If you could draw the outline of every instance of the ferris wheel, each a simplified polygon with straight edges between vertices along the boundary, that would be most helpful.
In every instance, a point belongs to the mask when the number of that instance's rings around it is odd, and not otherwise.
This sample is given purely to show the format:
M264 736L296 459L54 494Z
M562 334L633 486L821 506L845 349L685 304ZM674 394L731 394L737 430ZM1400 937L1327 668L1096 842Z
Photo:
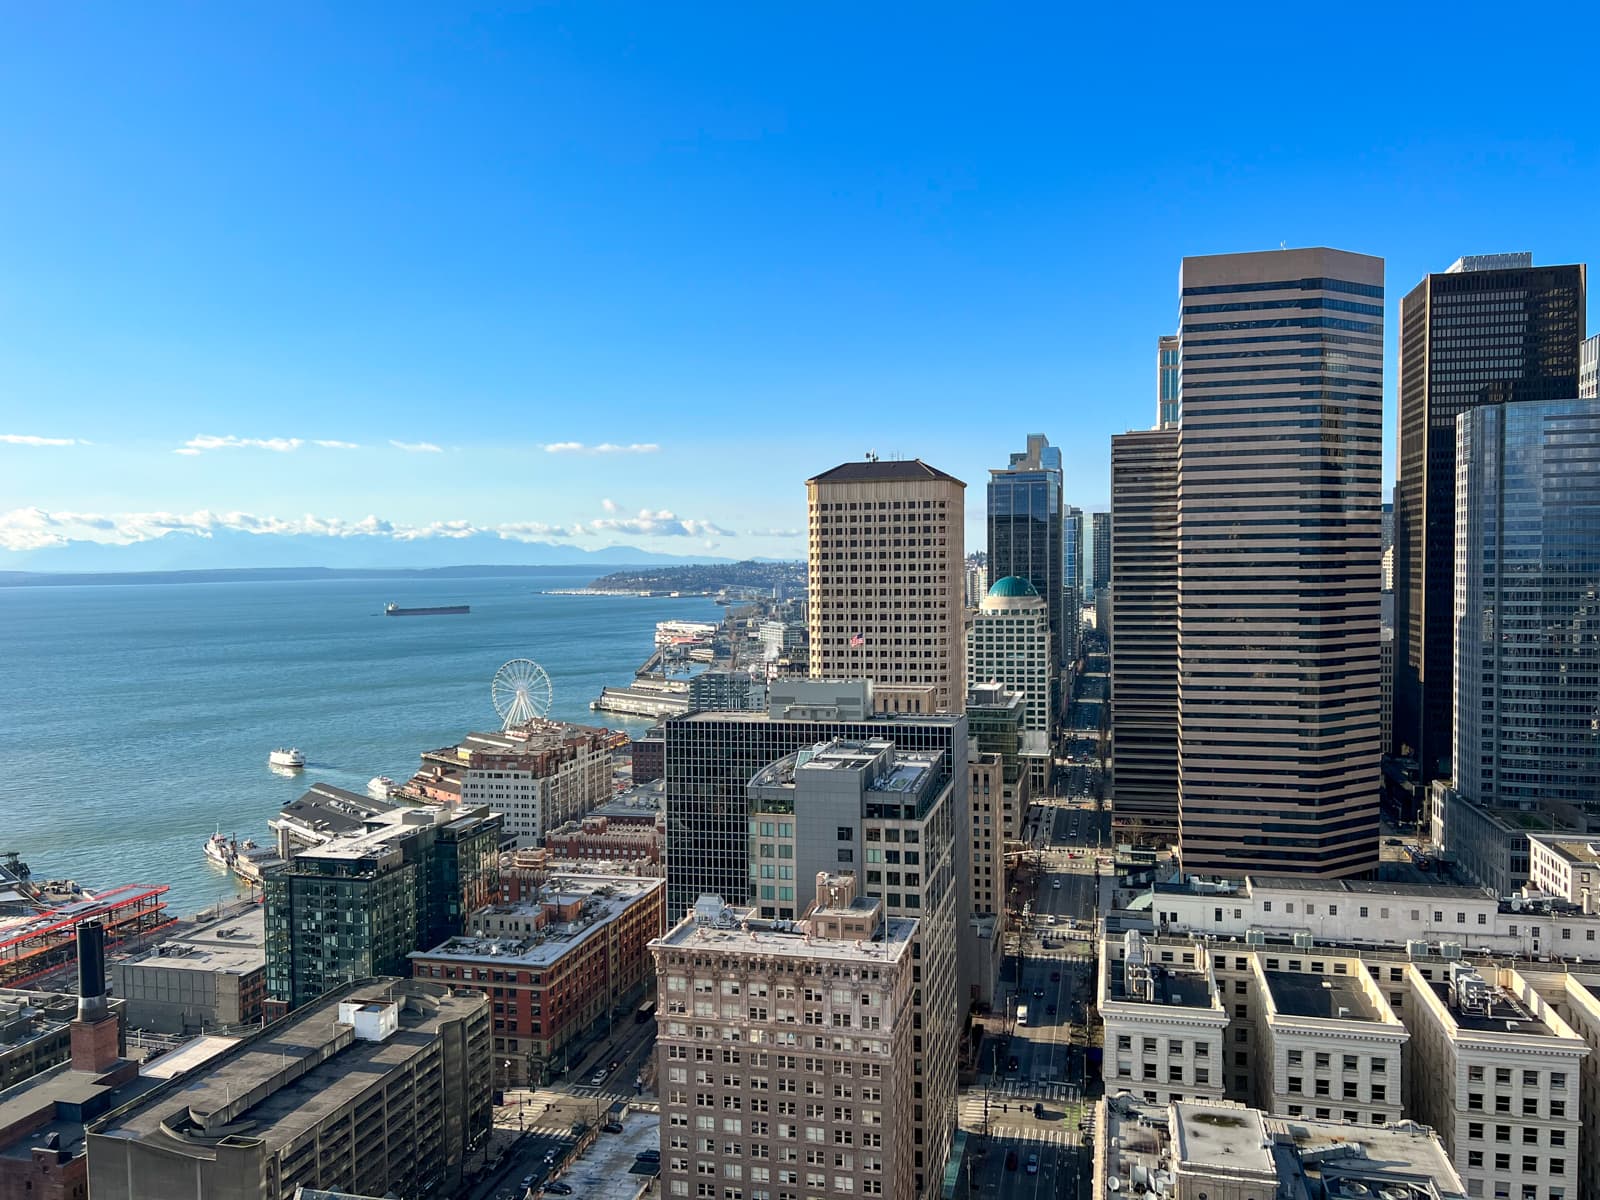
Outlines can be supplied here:
M491 693L494 707L502 719L502 730L508 730L547 715L552 705L553 691L549 676L537 662L529 659L514 659L503 664L496 672L491 685Z

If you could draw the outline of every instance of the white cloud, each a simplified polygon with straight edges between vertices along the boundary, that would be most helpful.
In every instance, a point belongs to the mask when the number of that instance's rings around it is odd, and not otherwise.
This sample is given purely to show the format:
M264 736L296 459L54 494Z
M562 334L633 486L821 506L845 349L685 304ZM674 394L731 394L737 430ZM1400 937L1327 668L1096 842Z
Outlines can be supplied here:
M734 531L721 528L710 522L696 519L678 518L672 511L642 509L636 517L629 518L609 517L597 518L573 527L575 532L588 534L611 533L623 533L641 536L680 536L701 537L709 535L736 536Z
M748 536L758 537L795 538L804 536L804 531L793 529L782 529L771 528L767 529L751 530L746 531Z
M288 453L300 449L305 443L302 438L243 438L232 435L219 436L213 435L198 435L173 452L187 456L194 456L206 451L221 449L248 448L261 449L279 453Z
M608 513L615 513L619 511L619 507L613 499L605 498L601 500L601 506L604 511Z
M546 444L543 448L547 453L562 454L606 455L613 454L648 454L660 452L660 445L652 443L636 443L624 445L609 443L590 445L580 442L569 441Z
M396 448L409 453L442 453L442 447L429 442L417 442L411 443L390 439L390 445Z
M67 438L45 437L35 435L15 434L0 434L0 443L14 445L38 447L59 447L88 444L76 438Z
M462 539L483 535L523 542L573 536L571 528L538 522L520 522L481 526L463 520L435 521L420 525L398 523L373 515L355 521L311 514L286 519L243 512L216 512L204 509L186 513L156 511L110 514L47 511L34 507L0 513L0 550L24 551L48 548L75 542L127 545L175 534L209 538L224 530L262 536L316 536L338 538L370 537L405 542L437 538Z
M0 513L0 550L31 551L81 542L124 546L174 535L209 538L226 531L261 536L310 536L346 539L365 537L403 542L431 539L468 539L479 535L526 543L612 533L648 537L724 537L736 535L707 521L678 517L669 510L643 510L635 517L603 517L589 522L560 525L531 521L480 525L464 520L442 520L419 524L399 523L372 514L357 520L308 514L286 517L204 509L186 513L165 511L102 513L45 510L33 506Z
M550 538L564 538L572 536L572 531L566 527L537 522L505 523L494 527L494 532L503 540L512 540L521 542L540 541Z
M314 441L315 446L332 449L360 449L360 444L345 441L329 439L325 440L320 439Z

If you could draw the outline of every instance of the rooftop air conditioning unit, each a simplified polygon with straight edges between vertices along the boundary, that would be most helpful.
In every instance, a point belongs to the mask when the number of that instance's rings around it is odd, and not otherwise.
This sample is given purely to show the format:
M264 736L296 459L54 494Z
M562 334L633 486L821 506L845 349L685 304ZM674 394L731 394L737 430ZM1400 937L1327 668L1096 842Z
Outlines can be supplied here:
M1448 959L1460 959L1462 956L1462 947L1460 943L1454 942L1442 942L1439 946L1439 954L1441 958Z
M1258 930L1246 930L1245 939L1245 944L1253 946L1264 946L1266 942L1265 932Z
M1406 945L1407 956L1412 959L1424 958L1428 957L1430 948L1428 942L1424 940L1407 940Z
M1293 934L1292 940L1294 948L1308 950L1312 948L1314 943L1313 935L1308 932L1297 932Z

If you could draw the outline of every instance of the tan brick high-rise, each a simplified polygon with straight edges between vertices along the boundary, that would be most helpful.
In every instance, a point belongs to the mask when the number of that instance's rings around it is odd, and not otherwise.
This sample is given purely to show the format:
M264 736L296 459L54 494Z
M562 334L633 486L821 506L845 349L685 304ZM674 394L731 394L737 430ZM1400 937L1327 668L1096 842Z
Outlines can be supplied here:
M918 460L868 461L844 464L808 480L810 673L814 678L871 679L878 708L893 712L960 711L965 695L965 652L963 639L964 483Z
M1181 392L1177 501L1178 741L1181 858L1185 871L1236 876L1260 872L1349 875L1374 867L1378 857L1380 657L1379 653L1384 275L1381 258L1319 248L1185 258L1182 265Z

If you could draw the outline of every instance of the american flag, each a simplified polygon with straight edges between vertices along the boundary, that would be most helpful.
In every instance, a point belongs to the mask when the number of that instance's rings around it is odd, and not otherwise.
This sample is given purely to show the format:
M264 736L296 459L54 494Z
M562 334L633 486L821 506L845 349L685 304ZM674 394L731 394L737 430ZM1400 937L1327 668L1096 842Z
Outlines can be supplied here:
M864 637L858 634L850 636L849 645L854 648L864 646Z

